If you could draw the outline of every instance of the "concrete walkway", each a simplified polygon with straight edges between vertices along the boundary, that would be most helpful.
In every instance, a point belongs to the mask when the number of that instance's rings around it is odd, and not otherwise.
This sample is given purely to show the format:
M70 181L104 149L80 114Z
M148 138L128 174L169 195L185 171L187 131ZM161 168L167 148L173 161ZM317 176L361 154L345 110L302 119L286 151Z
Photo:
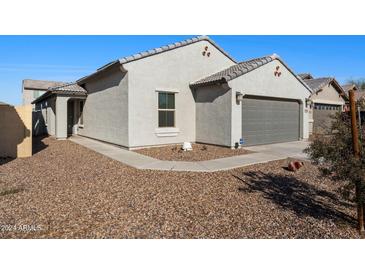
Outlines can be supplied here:
M256 152L249 154L205 161L192 162L178 161L164 161L153 158L131 151L98 141L79 136L71 136L69 140L101 154L135 168L140 169L162 170L173 171L211 172L225 170L278 160L285 159L289 157L304 160L308 159L302 151L307 147L309 143L304 141L300 141L276 144L256 146L247 147L248 150Z

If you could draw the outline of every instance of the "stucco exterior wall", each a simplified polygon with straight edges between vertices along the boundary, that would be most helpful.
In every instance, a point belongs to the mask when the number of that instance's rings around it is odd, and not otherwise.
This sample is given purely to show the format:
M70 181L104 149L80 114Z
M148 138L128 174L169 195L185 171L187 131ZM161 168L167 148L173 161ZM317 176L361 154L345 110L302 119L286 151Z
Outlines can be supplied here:
M329 111L321 110L321 112L317 111L314 115L315 109L310 109L309 114L309 134L316 133L320 133L329 128L331 124L330 114L331 115L337 111ZM331 83L329 86L325 86L320 92L314 93L310 97L313 103L328 104L335 105L339 105L343 107L346 103L342 96L338 92ZM314 120L317 119L317 121Z
M85 87L88 92L83 111L84 127L78 129L78 134L103 141L127 147L129 146L128 133L128 74L122 73L119 68L116 68L103 74L85 84ZM143 77L138 81L144 82Z
M235 63L207 41L199 41L199 42L182 47L123 65L128 72L129 88L129 143L130 147L135 147L175 143L180 143L186 141L195 141L196 115L195 101L191 90L189 84L194 81L221 70L234 64ZM163 129L158 129L158 91L176 92L175 99L176 113L175 128ZM209 57L201 53L208 47Z
M51 97L47 102L47 109L46 114L44 110L42 110L42 112L44 116L45 121L47 125L47 134L54 136L56 135L56 115L55 117L56 109L56 97Z
M70 97L62 96L57 96L55 102L56 113L55 118L55 135L57 139L65 139L68 137L67 132L67 102L69 98Z
M310 98L315 103L331 104L336 105L343 105L345 104L345 100L343 98L338 92L332 85L328 85L330 86L324 86L322 90L316 93L313 93Z
M14 158L21 157L28 157L32 155L32 106L30 105L14 107L12 106L4 106L0 105L0 157L10 157Z
M34 99L35 100L38 97L44 94L46 91L41 90L25 89L23 87L22 94L22 104L25 105L30 105ZM35 96L35 92L37 92L40 94L37 96ZM32 106L33 110L35 107L33 104Z
M39 103L35 104L35 108L33 112L33 135L36 136L47 134L53 136L57 135L56 134L56 117L55 115L56 111L56 107L55 103L57 98L53 96L46 99Z
M310 91L304 87L294 75L278 60L275 60L229 82L229 85L232 89L232 130L231 143L232 145L242 137L242 109L241 104L236 104L236 92L240 92L246 95L251 95L268 97L294 99L300 101L301 137L305 139L309 137L308 128L308 109L306 106L306 100L310 95ZM280 68L281 76L279 77L273 75L278 65Z
M196 103L196 142L206 143L227 146L231 146L230 140L231 138L231 111L232 107L231 98L232 98L231 91L227 85L216 85L214 86L209 86L198 88L195 93Z

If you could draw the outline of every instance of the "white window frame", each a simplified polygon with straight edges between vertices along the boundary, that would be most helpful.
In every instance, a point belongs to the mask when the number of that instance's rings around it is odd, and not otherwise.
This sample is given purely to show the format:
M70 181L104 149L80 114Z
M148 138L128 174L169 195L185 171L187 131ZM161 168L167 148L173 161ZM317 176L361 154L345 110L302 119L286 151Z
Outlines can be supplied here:
M157 113L158 113L157 117L157 121L158 129L163 129L176 128L176 92L167 90L156 90L157 94L157 109L158 109ZM174 96L174 109L160 109L159 106L159 101L160 93L165 94L173 94ZM167 111L172 112L174 113L173 120L173 126L160 126L159 121L159 117L160 111Z

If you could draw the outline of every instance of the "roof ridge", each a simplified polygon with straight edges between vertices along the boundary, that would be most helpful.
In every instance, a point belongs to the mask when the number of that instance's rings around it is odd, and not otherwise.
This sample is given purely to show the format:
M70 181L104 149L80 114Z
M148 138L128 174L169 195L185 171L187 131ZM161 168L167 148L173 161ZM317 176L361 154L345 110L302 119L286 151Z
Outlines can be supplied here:
M110 62L99 68L93 73L78 79L76 82L81 83L90 77L102 71L107 68L119 63L121 65L134 61L144 58L148 57L164 52L171 50L188 45L201 41L207 41L220 51L224 55L236 64L238 62L208 36L206 35L200 35L177 42L155 48L141 52L132 55L126 56Z
M250 62L258 60L265 58L273 58L273 57L275 54L271 55L267 55L260 57L250 59L243 61L240 62L234 65L231 66L233 66L241 64Z
M312 93L312 89L298 76L291 69L280 57L278 54L274 53L272 54L257 58L252 59L238 63L206 77L204 77L189 84L191 87L195 87L209 84L218 83L223 81L227 82L237 77L241 76L258 68L275 60L277 60L283 64L288 70L304 87L308 89L310 93Z
M198 35L200 36L195 36L191 38L165 45L151 49L136 53L136 54L131 55L124 57L118 59L121 64L127 63L133 61L140 59L157 54L163 52L184 46L189 45L196 42L202 41L204 40L209 42L230 59L234 62L237 63L233 58L213 41L209 36L205 35ZM114 62L109 63L110 64Z
M47 90L53 90L65 87L72 85L79 85L75 82L68 82L62 85L50 88Z

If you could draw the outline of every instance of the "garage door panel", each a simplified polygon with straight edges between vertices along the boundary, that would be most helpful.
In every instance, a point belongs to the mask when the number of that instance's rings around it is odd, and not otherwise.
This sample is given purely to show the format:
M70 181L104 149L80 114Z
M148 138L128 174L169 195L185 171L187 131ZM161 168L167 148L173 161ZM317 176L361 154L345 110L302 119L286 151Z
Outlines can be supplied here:
M300 126L299 119L299 103L294 101L275 100L256 98L244 98L242 105L242 134L245 145L249 145L282 142L299 140L299 130Z

